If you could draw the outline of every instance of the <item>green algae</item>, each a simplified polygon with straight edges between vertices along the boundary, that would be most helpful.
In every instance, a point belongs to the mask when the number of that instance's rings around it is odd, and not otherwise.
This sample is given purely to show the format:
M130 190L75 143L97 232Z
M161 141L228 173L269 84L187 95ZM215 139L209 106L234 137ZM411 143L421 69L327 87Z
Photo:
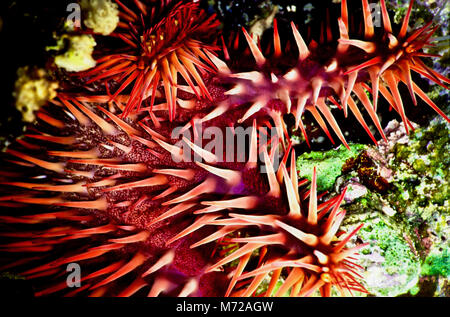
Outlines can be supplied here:
M421 270L422 275L439 275L445 277L450 277L450 254L448 249L443 249L443 251L438 253L434 252L429 254L425 260L422 266L422 272Z
M393 184L396 189L389 194L388 199L404 216L407 222L416 227L425 221L429 221L433 213L437 211L445 214L449 213L450 188L449 184L450 180L450 125L441 118L438 118L431 121L429 125L423 128L420 128L410 135L409 141L405 144L397 144L393 150L394 156L390 163L395 172Z
M365 221L365 225L357 235L363 241L370 244L361 251L361 259L360 264L365 267L364 278L365 285L370 293L379 296L397 296L405 293L416 286L419 279L420 269L420 263L419 259L413 252L410 246L395 227L391 225L386 221L380 218Z
M424 276L435 276L440 279L448 282L448 278L450 275L450 243L449 239L450 235L450 215L442 214L438 212L434 212L431 218L427 223L427 232L429 233L427 241L428 243L428 251L422 265L422 270L421 274Z
M313 167L316 166L317 172L317 187L319 191L330 190L333 186L337 177L341 175L342 166L343 166L347 159L357 156L367 146L359 144L350 144L350 151L342 145L336 149L327 151L314 151L301 154L297 159L297 169L301 178L306 178L310 179L313 172Z

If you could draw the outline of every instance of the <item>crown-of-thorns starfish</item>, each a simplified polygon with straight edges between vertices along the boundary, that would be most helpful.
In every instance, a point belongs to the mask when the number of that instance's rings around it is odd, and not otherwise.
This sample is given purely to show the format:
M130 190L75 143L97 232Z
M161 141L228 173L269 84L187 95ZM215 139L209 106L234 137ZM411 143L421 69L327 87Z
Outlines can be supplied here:
M364 291L353 254L365 244L349 249L344 246L362 226L343 236L338 230L345 213L340 207L345 192L320 204L314 170L310 192L299 192L294 152L283 142L284 157L278 170L273 166L279 142L258 142L260 126L275 124L280 137L289 137L283 115L292 112L306 137L302 115L307 109L330 138L332 130L346 146L346 140L326 102L330 101L347 114L348 107L376 143L352 94L356 95L380 133L384 137L376 112L379 92L401 116L405 126L409 125L398 89L399 82L405 82L414 100L418 96L445 118L449 120L412 80L411 70L447 88L448 79L427 67L420 58L433 56L422 50L432 42L431 37L436 28L429 24L408 33L412 1L398 33L394 35L385 4L381 1L383 27L380 34L375 34L367 0L363 0L364 33L349 33L347 1L343 0L339 25L340 37L334 50L321 50L332 42L332 31L327 29L320 42L306 44L293 22L291 26L299 57L288 71L282 73L244 29L244 35L255 64L254 71L233 73L227 49L224 45L225 62L211 53L214 47L199 41L207 38L217 25L213 17L208 18L196 3L163 1L160 7L133 0L139 11L134 12L117 0L122 10L119 31L112 34L126 43L125 51L101 57L95 69L80 74L87 82L106 81L106 94L93 96L85 92L75 95L65 91L37 113L38 121L6 151L5 169L0 172L2 213L0 238L1 270L14 269L35 283L38 295L56 294L101 296L160 295L178 296L253 295L264 279L269 279L269 287L257 295L278 296L289 291L292 296L313 295L316 290L328 297L334 285L343 296L354 291ZM177 123L189 130L195 121L222 129L250 125L251 133L245 162L220 162L220 152L206 150L193 139L183 138L187 148L180 148L170 136ZM66 264L78 261L83 267L82 288L66 290ZM283 58L280 35L274 23L273 59ZM199 155L203 162L186 162L183 157L186 153ZM111 95L108 90L117 83L119 88ZM281 280L284 284L275 292L276 283ZM367 92L373 93L373 105L367 96ZM160 98L162 103L154 106L154 98ZM228 247L237 249L227 255ZM217 67L219 76L210 71ZM267 173L259 171L263 164ZM258 152L264 157L258 161Z

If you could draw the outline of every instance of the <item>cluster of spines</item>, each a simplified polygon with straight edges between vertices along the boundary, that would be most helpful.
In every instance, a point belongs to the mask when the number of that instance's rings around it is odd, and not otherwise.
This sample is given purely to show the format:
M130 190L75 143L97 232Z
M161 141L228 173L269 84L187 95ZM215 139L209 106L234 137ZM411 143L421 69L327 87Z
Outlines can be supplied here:
M168 180L164 175L170 174L182 178L184 174L189 174L187 170L151 169L154 175L140 181L115 185L123 178L130 178L134 174L141 176L150 167L143 163L122 162L125 156L133 150L133 144L126 145L110 140L115 137L126 140L125 135L118 133L121 128L135 142L142 142L150 150L157 144L138 136L142 133L106 110L102 110L107 117L102 117L101 111L96 111L87 104L76 100L60 97L59 102L67 116L73 118L79 127L76 135L65 137L51 135L44 133L33 134L26 137L56 144L62 150L43 153L49 160L43 159L11 149L7 151L21 160L13 163L30 167L42 173L33 177L29 171L22 177L31 177L33 182L13 181L9 180L22 178L21 172L13 176L9 175L3 185L25 189L17 193L12 193L1 198L2 203L6 206L19 208L25 206L41 206L43 213L3 216L2 222L12 224L30 224L35 225L50 222L51 227L45 230L1 232L3 237L22 240L5 243L1 247L2 252L27 252L47 255L61 245L87 239L91 240L88 246L83 246L56 259L21 272L26 278L37 278L54 274L61 270L61 266L68 263L99 259L111 252L120 252L119 258L131 257L128 261L120 260L82 277L83 287L68 293L70 295L90 289L91 295L100 294L95 291L102 286L101 292L106 292L110 283L135 270L141 270L140 275L133 284L119 292L110 293L116 295L130 295L149 284L143 278L152 273L172 264L177 246L166 247L164 242L153 239L153 243L149 243L149 234L157 235L159 229L153 224L144 226L138 222L127 221L129 211L133 211L148 199L158 200L168 195L167 190L154 197L141 196L134 201L116 198L111 195L121 191L145 187L151 188L167 184ZM165 278L163 273L153 283L148 295L154 296L172 289L174 284ZM179 291L184 297L197 291L198 280L188 279L187 285ZM46 114L43 121L60 130L60 125L69 129L74 128L60 120ZM64 289L68 286L65 281L41 291L35 295L50 294ZM83 133L89 134L89 141L96 141L90 150L73 150L90 146L83 143ZM20 144L29 152L37 149L25 140ZM107 135L111 138L104 143L97 143L96 134L102 136ZM26 264L21 260L3 267L5 268ZM154 151L152 155L162 159L162 154ZM154 257L161 252L166 252L160 259ZM46 212L47 207L59 211ZM104 147L108 150L102 153L100 147ZM30 257L24 259L29 261L37 259ZM57 222L71 223L63 226ZM153 254L148 252L148 248L153 248ZM112 154L113 158L101 158ZM169 233L163 240L171 238ZM53 114L59 111L52 109Z
M152 244L150 234L155 235L155 231L166 225L163 221L186 212L198 214L207 213L219 208L208 206L198 206L197 200L202 194L225 193L242 181L241 171L226 169L198 162L181 164L172 161L172 157L183 158L183 150L170 141L170 128L156 127L136 121L127 122L101 106L96 107L85 99L97 101L105 97L73 97L61 94L53 102L58 108L44 108L39 115L41 131L38 127L17 145L23 150L7 149L9 154L19 159L7 159L12 163L39 172L35 177L29 169L26 173L7 174L2 184L11 188L20 188L24 191L10 193L0 198L4 206L15 207L39 205L43 209L63 207L63 211L38 213L30 215L2 217L2 222L10 224L36 224L54 220L92 221L91 227L84 229L56 226L45 231L4 233L4 237L30 240L9 242L2 245L2 252L48 252L58 245L83 238L94 238L129 230L131 235L110 239L98 247L85 248L77 254L63 257L22 272L27 277L36 278L53 274L63 265L70 262L87 260L100 257L111 251L122 251L125 246L141 243L143 252L137 252L128 263L121 262L126 268L113 274L106 268L101 269L102 274L111 274L108 278L98 284L87 283L78 293L88 288L92 290L110 283L136 269L141 269L148 257L144 253ZM176 247L173 243L202 227L204 222L212 220L210 215L200 217L192 224L166 236L163 243L166 254L141 275L132 286L117 294L130 294L147 285L142 278L170 264L174 259ZM256 124L253 130L249 161L245 164L236 164L237 168L256 169ZM186 139L186 143L207 163L219 161L214 155ZM63 290L65 281L37 293L43 295ZM156 283L148 294L154 295L169 290ZM147 204L145 214L136 215L142 204ZM86 282L99 275L94 272L82 280ZM64 134L71 133L65 136L49 134L49 130ZM33 181L17 181L23 177L30 177ZM185 290L179 294L188 295L192 293ZM196 291L192 281L190 287L192 292ZM39 140L33 145L28 140ZM137 177L137 181L126 181ZM46 148L52 148L57 150L42 150ZM171 227L178 228L172 222Z
M409 34L407 32L413 1L411 2L398 34L394 36L384 0L380 4L383 21L383 37L375 36L368 0L363 0L364 26L363 40L349 39L347 1L341 1L341 18L338 19L340 35L334 55L330 56L326 63L317 59L320 54L321 47L313 39L307 46L295 24L291 23L292 30L298 50L298 63L284 74L275 76L276 69L271 69L271 59L278 59L281 53L281 41L275 21L274 28L274 53L272 58L266 58L257 42L243 29L244 35L256 64L255 70L242 73L233 73L225 63L212 55L208 55L216 66L224 81L235 83L234 87L225 93L229 97L227 105L222 104L212 113L217 116L237 107L246 107L246 112L239 120L244 121L260 114L270 115L281 131L283 123L281 117L287 113L293 113L296 118L295 128L300 127L308 144L309 140L301 118L306 110L310 112L319 125L334 144L328 124L343 144L348 147L345 138L326 101L343 110L346 117L349 109L376 145L377 142L352 96L354 93L369 116L382 138L386 139L377 114L377 106L380 93L400 116L408 132L412 126L406 116L402 99L398 87L399 82L405 83L409 90L414 104L417 104L416 95L448 121L449 119L417 85L412 81L411 70L431 80L447 89L448 79L428 67L419 58L439 56L423 53L422 48L430 45L431 37L437 28L429 23ZM373 102L368 98L367 93L373 94ZM366 83L367 78L372 82L371 88ZM224 45L225 57L230 55ZM281 105L272 101L279 100ZM331 34L329 28L326 33Z
M214 16L207 17L204 11L199 8L198 4L191 2L180 2L174 5L167 5L161 4L161 9L149 8L138 0L135 3L139 11L138 15L118 0L117 2L122 10L120 14L124 21L119 24L118 29L110 35L124 40L127 47L124 52L101 57L94 68L78 75L89 78L87 84L100 81L105 82L105 89L109 91L109 85L113 82L118 83L119 87L115 91L109 100L113 100L131 86L131 92L122 116L127 116L132 111L140 108L143 101L150 97L152 108L160 83L162 83L169 112L169 119L173 120L176 113L177 103L178 73L186 81L198 98L204 97L211 98L201 76L214 70L204 62L210 63L205 53L215 49L214 45L207 45L198 40L208 35L219 25ZM160 11L168 11L164 18L158 20Z

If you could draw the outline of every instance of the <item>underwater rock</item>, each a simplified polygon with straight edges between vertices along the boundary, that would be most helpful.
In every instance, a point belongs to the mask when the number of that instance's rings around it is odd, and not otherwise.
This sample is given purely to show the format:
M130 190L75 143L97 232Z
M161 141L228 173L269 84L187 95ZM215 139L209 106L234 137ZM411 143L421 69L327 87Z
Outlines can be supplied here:
M358 236L362 241L370 243L370 246L361 251L361 259L359 264L366 268L364 275L365 285L368 291L377 296L387 296L391 297L406 293L416 285L419 279L420 269L420 265L418 257L414 254L408 244L395 228L386 221L380 218L374 218L365 222L365 226L359 231Z
M370 242L370 246L362 250L362 260L358 263L366 269L365 281L367 289L375 296L447 296L449 291L448 280L450 273L450 259L448 238L450 233L449 182L450 159L449 124L437 117L424 127L417 127L413 133L407 135L402 125L395 121L390 122L385 130L388 142L380 141L378 147L370 146L357 157L348 159L343 168L342 174L335 183L335 188L341 188L345 185L358 187L365 183L360 177L362 167L370 167L375 171L374 175L382 175L389 181L390 187L386 192L381 192L367 185L366 193L354 199L346 199L347 218L344 222L344 226L349 226L349 231L355 222L363 222L364 226L357 236L364 242Z

